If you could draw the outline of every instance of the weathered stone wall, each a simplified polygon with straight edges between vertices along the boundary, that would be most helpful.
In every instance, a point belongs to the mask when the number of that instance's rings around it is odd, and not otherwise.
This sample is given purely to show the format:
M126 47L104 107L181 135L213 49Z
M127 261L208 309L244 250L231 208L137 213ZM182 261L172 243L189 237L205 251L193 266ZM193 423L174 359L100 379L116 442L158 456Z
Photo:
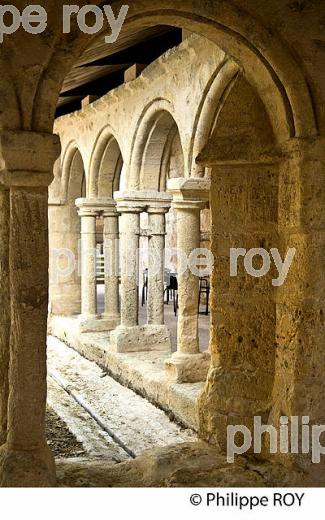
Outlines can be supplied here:
M140 77L112 91L102 98L78 112L56 119L54 131L60 136L62 147L62 159L72 142L80 150L86 174L88 190L90 181L91 162L95 160L99 151L97 147L102 131L111 132L119 144L126 169L128 187L137 182L130 171L131 155L136 153L133 147L144 120L148 109L153 110L157 104L157 113L163 108L169 111L176 123L179 134L174 141L169 169L171 177L178 176L190 177L192 167L190 158L200 106L211 78L221 64L226 58L225 53L203 38L194 35L182 43L179 47L168 52L144 70ZM54 184L50 194L50 201L58 198L58 185ZM160 81L163 75L164 81Z

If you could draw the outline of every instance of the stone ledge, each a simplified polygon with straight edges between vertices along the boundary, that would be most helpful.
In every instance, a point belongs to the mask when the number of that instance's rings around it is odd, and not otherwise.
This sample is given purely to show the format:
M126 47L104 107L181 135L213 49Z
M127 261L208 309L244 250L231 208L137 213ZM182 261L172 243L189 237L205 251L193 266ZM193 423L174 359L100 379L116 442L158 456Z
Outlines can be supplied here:
M111 347L116 353L138 352L149 351L162 351L171 352L171 341L170 334L166 326L146 325L139 327L131 327L129 328L121 326L117 327L110 335Z
M109 332L115 329L119 321L119 317L113 318L108 318L99 316L96 318L79 318L79 330L81 333L102 332Z
M302 474L294 473L281 465L241 457L233 464L228 464L225 456L221 454L214 448L202 442L193 442L145 451L142 455L134 460L116 465L109 465L102 462L87 461L58 461L57 466L58 487L87 487L140 488L144 487L185 488L231 488L242 487L246 488L275 487L291 487L293 482L303 484L304 478Z
M204 353L188 355L176 353L169 359L165 361L166 374L168 381L175 383L195 383L207 380L208 371L210 367L211 359L210 353L206 352Z

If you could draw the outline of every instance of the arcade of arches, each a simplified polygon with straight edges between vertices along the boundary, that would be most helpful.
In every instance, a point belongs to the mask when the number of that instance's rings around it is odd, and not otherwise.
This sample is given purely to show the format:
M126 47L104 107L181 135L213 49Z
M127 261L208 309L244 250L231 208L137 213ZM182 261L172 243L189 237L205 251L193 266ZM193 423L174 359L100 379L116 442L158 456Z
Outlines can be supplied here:
M46 386L46 338L49 333L100 366L113 377L197 432L198 443L168 447L117 467L108 466L105 472L108 485L178 485L173 473L182 473L184 454L207 479L184 484L212 485L211 474L219 485L306 485L323 483L324 464L312 465L310 454L270 454L267 438L254 463L248 458L232 466L225 464L227 425L244 425L252 430L255 415L279 429L281 416L309 416L311 424L325 424L324 389L325 195L324 2L254 1L207 2L183 0L176 9L172 0L160 0L158 11L150 0L134 0L122 33L163 25L183 28L183 41L146 66L129 68L125 82L94 100L85 96L81 108L54 119L62 84L75 62L92 43L91 37L74 30L68 37L60 32L57 2L47 1L51 30L41 38L17 31L1 47L0 154L0 482L2 486L56 485L55 463L45 437ZM290 247L298 251L284 285L274 288L272 270L263 278L251 278L240 265L237 277L229 277L230 248L259 248L277 248L283 258ZM165 249L190 255L201 247L214 261L211 278L180 267L172 253L165 265ZM166 273L177 273L177 293L170 290L171 303L166 306ZM167 465L161 474L149 464L161 456ZM98 284L98 257L106 267ZM200 288L211 286L210 298L200 294ZM264 466L258 479L253 464ZM209 303L209 317L199 312ZM139 250L146 252L139 266ZM123 481L123 466L130 481Z

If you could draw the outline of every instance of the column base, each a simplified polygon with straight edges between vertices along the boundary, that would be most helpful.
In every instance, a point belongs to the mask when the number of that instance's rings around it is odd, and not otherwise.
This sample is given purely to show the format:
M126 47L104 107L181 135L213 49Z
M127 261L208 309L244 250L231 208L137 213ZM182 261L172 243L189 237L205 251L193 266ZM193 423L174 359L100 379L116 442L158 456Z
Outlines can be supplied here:
M194 354L185 354L175 353L170 359L165 361L166 374L168 381L175 383L194 383L206 381L209 369L210 368L211 356L209 352Z
M56 487L55 461L53 455L47 445L42 449L30 451L19 451L10 449L7 445L3 445L0 449L0 487L6 488L45 487Z
M114 352L120 353L154 351L171 351L171 342L170 333L168 329L165 325L161 326L153 325L144 325L146 326L129 327L119 326L111 333L110 337L111 347Z
M93 317L85 317L81 316L79 319L79 333L104 332L110 332L115 329L118 325L120 321L120 316L109 317L104 315L102 316L98 315Z

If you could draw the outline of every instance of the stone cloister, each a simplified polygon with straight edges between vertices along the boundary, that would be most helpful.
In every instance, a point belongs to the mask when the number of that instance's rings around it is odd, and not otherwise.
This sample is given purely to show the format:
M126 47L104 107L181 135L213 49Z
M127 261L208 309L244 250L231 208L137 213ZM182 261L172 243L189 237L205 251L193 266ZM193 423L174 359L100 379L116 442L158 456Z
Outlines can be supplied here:
M79 345L83 333L102 332L108 349L118 353L153 351L169 352L169 356L165 361L165 382L188 383L205 382L210 362L210 353L200 351L198 328L199 277L188 270L178 279L178 336L177 351L171 357L171 337L164 319L164 256L166 245L166 217L172 205L176 212L177 228L177 249L189 255L204 245L201 235L201 213L209 204L210 181L208 168L190 163L198 140L207 139L212 130L213 118L208 116L207 91L215 103L239 72L238 67L224 53L204 39L193 35L185 40L183 44L154 63L140 77L87 106L80 112L61 117L55 122L55 131L60 137L63 148L60 161L56 169L57 175L50 190L50 251L71 250L77 258L80 236L86 262L81 277L74 270L69 280L65 273L60 277L55 273L55 283L50 283L50 327L53 334L63 340L73 330L70 341ZM109 268L118 253L121 258L121 301L119 305L119 268L109 269L105 281L105 309L103 315L98 315L94 255L85 253L96 249L96 218L103 216L103 240ZM150 251L147 324L139 327L137 266L140 235L144 233L148 234ZM99 354L87 353L91 358L110 367L111 352L105 361L105 351ZM119 192L120 178L125 164L129 164L124 190ZM204 64L199 72L201 79L200 85L194 79L198 69L195 57L200 58ZM142 231L139 218L145 212L148 216L147 230ZM120 115L127 112L129 106L135 107L133 121ZM84 170L86 190L85 197L80 198ZM57 268L58 253L54 255L50 273ZM193 177L192 170L200 167L202 177ZM162 92L160 77L165 76L165 92ZM194 402L190 422L197 426L197 420L193 421L195 406ZM212 49L216 51L213 59L209 58ZM120 252L116 251L120 237ZM80 317L69 321L68 316ZM188 100L184 112L184 98ZM188 71L188 62L192 67L192 71ZM155 269L156 258L160 265Z
M222 458L227 451L227 425L246 425L251 431L255 415L280 430L280 417L309 417L311 424L324 424L324 295L325 284L324 209L325 169L324 142L324 2L305 7L304 2L268 2L268 6L256 1L206 2L161 0L158 5L147 0L133 0L123 28L123 35L145 28L165 25L182 28L184 40L140 71L133 67L124 83L95 100L85 96L81 109L55 119L56 108L62 85L72 66L95 39L74 27L71 35L62 35L58 2L46 2L52 30L39 37L19 31L5 40L0 51L1 126L0 137L0 482L2 486L55 486L56 480L55 462L45 437L46 383L46 336L52 334L189 427ZM215 258L211 280L209 347L201 349L199 338L199 276L188 269L178 276L177 344L172 348L170 331L165 320L163 251L168 243L187 254L206 246ZM264 484L323 484L324 464L313 465L309 454L270 454L266 440L256 458L269 469ZM230 275L230 248L277 248L283 258L290 247L298 251L284 285L273 287L274 269L259 280L250 276L239 261L237 278ZM99 312L94 254L100 234L106 260L119 258L119 265L104 274L104 312ZM139 285L138 248L144 242L149 251L146 323L139 322ZM64 273L70 258L82 259L82 269ZM170 449L168 462L181 464L181 447ZM129 461L132 476L145 462ZM238 469L243 484L250 482L248 470ZM161 259L154 271L152 258ZM157 478L151 485L165 485ZM113 475L115 470L108 466L107 473ZM120 2L111 2L117 10Z

